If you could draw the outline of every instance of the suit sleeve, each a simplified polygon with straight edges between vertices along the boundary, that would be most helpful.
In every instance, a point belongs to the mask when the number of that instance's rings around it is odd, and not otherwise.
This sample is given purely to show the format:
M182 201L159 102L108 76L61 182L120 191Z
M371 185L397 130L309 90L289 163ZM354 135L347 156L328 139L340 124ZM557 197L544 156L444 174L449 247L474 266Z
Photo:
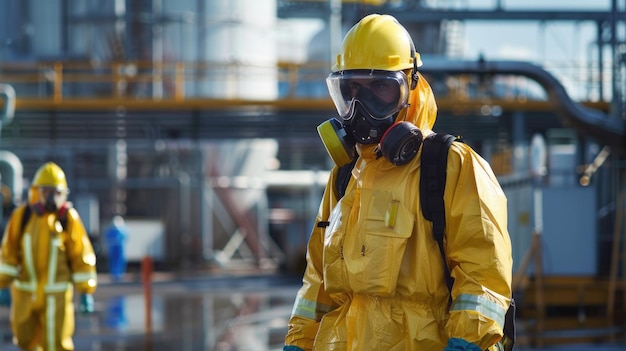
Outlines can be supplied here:
M67 215L68 219L67 229L68 233L68 255L70 263L70 267L72 274L72 280L76 287L77 292L83 294L83 293L90 294L94 293L97 287L96 262L96 257L92 245L82 222L77 212L74 208L70 208Z
M510 303L512 270L512 256L510 239L507 228L507 207L506 198L488 163L465 144L455 143L449 151L446 187L444 198L446 206L446 222L445 249L449 267L454 281L450 311L450 318L446 326L446 331L450 339L461 339L476 345L483 351L501 339L506 311Z
M0 251L0 288L5 288L9 286L18 275L20 267L20 259L21 251L20 246L21 230L20 226L24 212L25 206L20 206L19 208L15 209L11 215L7 224L3 235L2 244Z

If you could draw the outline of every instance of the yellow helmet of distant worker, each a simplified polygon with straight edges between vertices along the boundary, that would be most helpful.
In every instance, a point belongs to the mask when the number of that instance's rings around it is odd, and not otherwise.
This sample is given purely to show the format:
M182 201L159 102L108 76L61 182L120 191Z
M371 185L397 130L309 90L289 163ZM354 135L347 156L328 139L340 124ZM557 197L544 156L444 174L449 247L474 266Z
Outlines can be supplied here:
M395 71L414 69L422 65L420 55L416 52L414 44L408 32L393 16L387 15L372 14L365 17L350 29L344 38L340 52L336 58L336 62L330 69L334 72L348 70L365 69Z
M63 170L54 162L47 162L40 167L35 174L32 186L37 187L49 187L54 188L59 191L68 191L68 186L65 174Z

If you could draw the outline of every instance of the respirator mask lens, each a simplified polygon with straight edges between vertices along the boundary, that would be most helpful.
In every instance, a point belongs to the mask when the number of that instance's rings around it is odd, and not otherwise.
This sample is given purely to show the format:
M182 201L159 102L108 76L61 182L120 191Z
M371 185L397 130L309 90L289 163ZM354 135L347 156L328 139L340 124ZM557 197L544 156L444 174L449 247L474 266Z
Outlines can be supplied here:
M401 71L363 70L351 70L331 73L326 80L329 92L338 112L340 118L344 121L348 121L354 117L356 108L357 101L369 116L376 120L381 120L391 116L408 106L409 87L406 75Z

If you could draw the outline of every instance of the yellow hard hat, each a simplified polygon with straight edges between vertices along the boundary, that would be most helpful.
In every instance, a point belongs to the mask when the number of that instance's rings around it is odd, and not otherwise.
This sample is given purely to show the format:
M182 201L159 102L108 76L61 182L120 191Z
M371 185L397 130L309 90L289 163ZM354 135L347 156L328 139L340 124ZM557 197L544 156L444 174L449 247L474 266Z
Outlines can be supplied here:
M52 187L58 190L67 190L68 187L66 177L64 172L58 165L53 162L47 162L38 169L34 177L33 184L31 184L35 187Z
M415 47L409 33L393 16L387 15L372 14L365 17L350 29L344 38L340 52L336 58L336 62L331 69L334 72L346 70L367 69L393 71L397 71L416 68L422 65L419 53L416 52Z

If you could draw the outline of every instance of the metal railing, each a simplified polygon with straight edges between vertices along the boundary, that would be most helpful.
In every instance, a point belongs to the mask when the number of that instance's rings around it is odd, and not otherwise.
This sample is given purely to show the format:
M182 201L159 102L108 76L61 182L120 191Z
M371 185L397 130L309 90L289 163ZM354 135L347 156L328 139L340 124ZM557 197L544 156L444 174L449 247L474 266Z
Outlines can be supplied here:
M106 106L123 104L132 107L157 108L165 103L180 106L211 108L215 106L239 106L269 104L292 108L332 108L325 85L325 79L329 71L327 62L287 63L280 62L274 66L257 66L239 63L123 61L119 62L55 61L51 62L0 63L0 82L12 85L16 91L18 108L46 109L63 107L100 108ZM537 83L524 77L506 76L487 81L474 75L455 73L446 77L429 80L441 105L445 108L448 100L452 103L449 107L480 104L487 99L506 107L524 104L530 109L544 109L545 93ZM591 104L605 102L593 100L597 93L599 72L579 73L567 75L571 78L584 77L588 79L573 79L568 82L567 90L584 91L584 97L574 97L575 100ZM569 65L566 72L589 70L589 66L574 68ZM424 66L424 72L428 76L428 68Z
M237 80L273 80L288 85L287 95L293 95L295 85L304 82L324 82L327 64L309 64L305 66L293 64L279 64L275 66L254 66L237 63L177 62L157 62L137 61L115 62L88 62L56 61L54 62L10 63L0 64L0 81L13 85L20 93L20 98L49 98L58 102L68 98L74 98L87 92L104 98L139 97L137 91L133 91L130 87L140 85L156 85L148 98L155 99L163 98L180 101L190 96L186 88L191 84L206 82L223 82ZM77 86L87 87L87 91L74 89ZM155 94L160 90L164 91L162 97ZM249 72L255 72L250 77Z

